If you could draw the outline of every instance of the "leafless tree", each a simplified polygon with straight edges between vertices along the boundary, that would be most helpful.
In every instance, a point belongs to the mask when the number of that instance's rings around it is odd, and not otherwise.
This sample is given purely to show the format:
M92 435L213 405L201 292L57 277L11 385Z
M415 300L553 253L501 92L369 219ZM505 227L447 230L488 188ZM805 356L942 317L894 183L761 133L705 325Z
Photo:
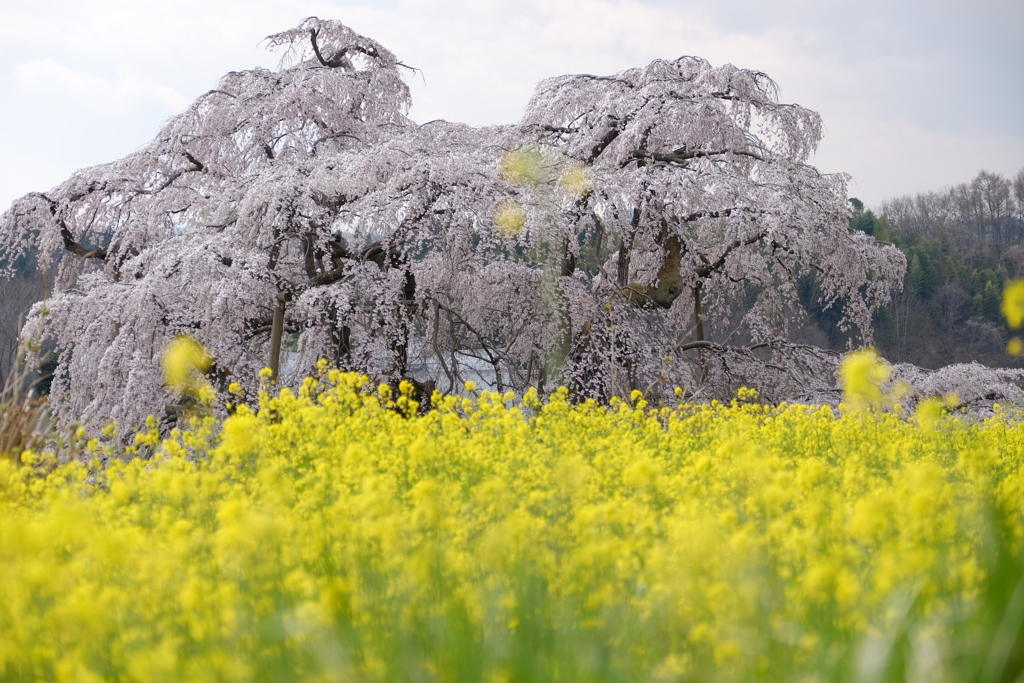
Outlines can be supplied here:
M982 171L970 182L954 186L942 191L893 198L883 203L881 210L902 235L931 239L947 239L965 254L998 251L1020 245L1024 235L1024 169L1012 180L995 173Z

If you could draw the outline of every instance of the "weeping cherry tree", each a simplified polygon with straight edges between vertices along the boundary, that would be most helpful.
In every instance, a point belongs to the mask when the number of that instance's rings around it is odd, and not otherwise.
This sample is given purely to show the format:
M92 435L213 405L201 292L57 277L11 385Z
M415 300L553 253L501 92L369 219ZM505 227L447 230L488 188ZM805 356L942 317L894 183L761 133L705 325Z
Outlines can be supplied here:
M677 386L704 397L730 391L741 381L784 397L822 378L823 351L786 342L787 325L798 312L797 279L815 277L825 304L841 307L852 345L871 342L871 314L901 284L905 263L899 252L849 228L845 176L820 173L807 162L823 134L819 115L801 106L779 103L776 84L765 74L685 56L608 76L572 75L541 81L518 124L478 128L440 120L417 125L408 118L410 69L386 48L336 22L312 18L266 41L284 53L280 69L233 72L164 126L151 143L119 161L79 171L57 188L22 196L0 218L0 247L10 258L37 249L40 266L59 272L51 297L35 308L24 333L52 341L61 355L50 395L63 418L136 423L149 413L173 412L180 397L163 384L159 358L171 339L185 333L204 344L213 360L208 374L221 392L235 381L253 392L263 367L274 363L278 384L296 384L322 359L388 383L410 378L420 391L452 392L470 379L502 391L567 386L575 397L603 400L641 388L650 397L669 396ZM733 310L742 303L742 331L714 333L716 311Z

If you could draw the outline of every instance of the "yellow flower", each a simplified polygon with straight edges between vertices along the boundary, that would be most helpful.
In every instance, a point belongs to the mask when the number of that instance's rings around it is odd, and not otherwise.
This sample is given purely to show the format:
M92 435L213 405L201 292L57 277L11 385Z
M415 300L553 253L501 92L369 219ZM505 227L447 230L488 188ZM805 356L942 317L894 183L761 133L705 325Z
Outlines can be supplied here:
M737 392L737 399L741 402L756 402L760 397L759 392L755 389L743 386Z
M165 383L176 391L191 392L203 383L199 376L210 368L212 359L201 344L188 335L180 334L167 347L163 356L164 378Z
M513 200L505 200L497 207L493 219L493 223L499 234L508 237L514 236L522 229L526 222L527 216L526 210L520 203Z
M846 354L840 366L839 371L845 402L853 409L880 408L883 400L882 384L891 377L891 367L879 358L875 349L866 349Z
M586 167L579 165L569 165L562 173L559 179L559 186L568 194L575 197L582 197L590 194L593 190L593 183L590 173Z
M536 146L524 146L508 152L499 163L499 177L510 182L527 187L534 187L544 182L547 174L543 157Z
M1010 327L1015 329L1020 327L1024 322L1024 279L1017 279L1008 283L1004 289L1003 296L1002 311Z
M218 452L231 458L237 459L243 457L258 444L257 433L260 426L256 418L246 410L241 409L236 414L226 418L223 424L222 439Z
M147 420L140 442L152 443L152 459L125 461L114 427L87 446L93 463L49 464L50 453L25 452L26 468L0 458L0 625L0 659L11 672L51 672L53 680L247 680L266 670L291 680L380 680L406 676L410 663L424 679L456 680L467 650L482 657L475 680L508 680L509 645L541 643L552 628L595 653L613 643L630 657L630 680L749 680L753 665L768 680L809 680L819 673L818 655L892 625L893 614L943 648L952 647L961 608L987 598L988 539L1015 550L1024 534L1019 514L1007 515L1005 531L988 521L994 509L1016 510L1024 494L1022 427L1004 412L982 422L958 424L953 395L925 400L911 420L892 412L836 414L828 407L744 403L756 393L741 389L735 401L646 409L640 391L609 402L573 404L563 387L545 401L533 387L519 400L465 385L480 398L439 397L428 415L391 410L387 400L411 387L374 386L366 376L334 371L297 391L263 392L258 410L242 406L227 419L206 418L161 437L155 419ZM872 393L889 373L875 354L861 351L844 362L844 387ZM550 647L533 678L610 678L610 673ZM781 637L788 645L779 665L759 647ZM911 611L893 609L909 594ZM439 637L422 639L424 624Z
M1009 340L1006 349L1008 354L1012 356L1017 356L1024 352L1024 344L1019 337L1014 337Z
M915 411L914 418L920 427L925 430L931 430L938 424L941 419L944 412L944 404L942 400L936 397L924 400L920 403Z

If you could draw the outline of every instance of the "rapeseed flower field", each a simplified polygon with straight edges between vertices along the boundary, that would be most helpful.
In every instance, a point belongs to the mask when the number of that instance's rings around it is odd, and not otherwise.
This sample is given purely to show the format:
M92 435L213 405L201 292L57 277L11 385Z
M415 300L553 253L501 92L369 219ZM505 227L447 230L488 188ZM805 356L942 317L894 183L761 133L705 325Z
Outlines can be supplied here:
M257 406L237 405L224 421L197 413L188 428L163 438L152 421L125 458L112 437L84 443L85 458L61 465L34 450L0 460L0 681L737 681L1014 680L1023 666L1024 581L1019 556L1024 532L1024 426L1005 412L974 423L947 413L941 401L928 402L914 416L884 402L875 385L888 377L875 356L862 353L844 365L849 400L842 410L802 405L761 405L755 391L744 390L730 403L649 407L639 393L609 406L569 404L564 390L547 397L482 392L468 384L466 397L435 397L435 409L420 415L407 384L398 391L324 367L297 392L262 393ZM177 355L203 357L184 341Z

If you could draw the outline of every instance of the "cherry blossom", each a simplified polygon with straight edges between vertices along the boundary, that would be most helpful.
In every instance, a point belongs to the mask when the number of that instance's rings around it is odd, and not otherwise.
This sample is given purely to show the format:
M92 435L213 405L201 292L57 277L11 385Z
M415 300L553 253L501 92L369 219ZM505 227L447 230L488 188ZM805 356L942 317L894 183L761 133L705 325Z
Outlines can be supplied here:
M270 358L274 311L284 313L279 385L295 385L324 357L337 367L365 372L380 381L414 380L419 391L459 391L468 380L505 392L567 385L575 397L604 400L636 390L670 398L676 386L701 396L733 391L737 382L798 390L804 382L835 383L820 373L826 353L785 343L788 321L799 312L795 286L800 276L816 276L826 304L841 306L852 344L871 343L871 315L901 284L906 262L897 249L849 228L845 174L823 174L808 163L823 133L819 115L798 105L779 103L776 84L766 74L687 56L609 76L567 75L540 82L519 123L484 128L437 120L417 125L408 118L410 69L384 47L336 22L312 18L266 41L284 54L280 69L233 72L164 126L151 143L119 161L81 170L52 190L25 195L0 217L0 249L13 256L35 248L44 267L56 264L59 276L51 298L37 307L25 330L51 339L61 354L51 394L61 416L136 423L177 400L160 371L161 352L176 335L189 334L215 359L208 373L220 391L236 380L252 395ZM749 299L739 337L713 331L717 312Z

